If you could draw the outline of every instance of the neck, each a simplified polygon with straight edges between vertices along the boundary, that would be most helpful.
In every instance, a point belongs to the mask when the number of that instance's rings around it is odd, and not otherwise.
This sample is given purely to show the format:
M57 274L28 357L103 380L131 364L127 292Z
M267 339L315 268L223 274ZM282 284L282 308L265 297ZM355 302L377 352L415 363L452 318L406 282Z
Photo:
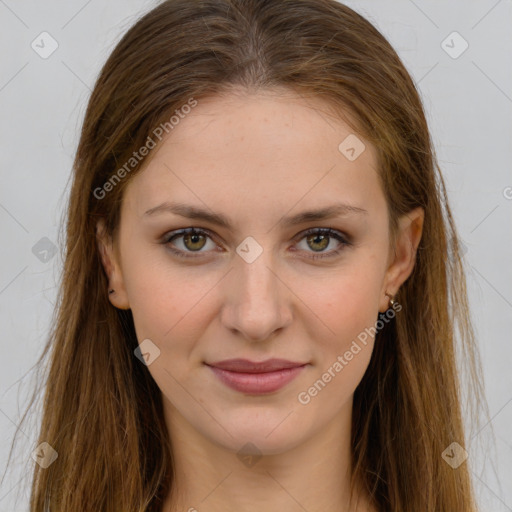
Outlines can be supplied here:
M351 462L350 457L350 428L352 401L320 431L292 449L280 453L249 455L245 457L235 451L211 442L194 429L165 398L164 408L169 429L176 475L171 492L167 497L161 512L222 512L241 509L245 512L276 512L284 510L291 512L322 512L326 510L340 512L374 512L364 494L356 490L350 503Z

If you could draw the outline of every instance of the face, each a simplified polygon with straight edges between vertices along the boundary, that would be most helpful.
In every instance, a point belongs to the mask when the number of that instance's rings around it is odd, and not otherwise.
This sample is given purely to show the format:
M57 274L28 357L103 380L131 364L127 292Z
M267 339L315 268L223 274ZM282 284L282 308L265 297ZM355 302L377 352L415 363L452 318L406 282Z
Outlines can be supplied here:
M290 93L239 93L202 100L168 135L147 167L131 179L123 198L119 233L113 243L99 236L102 257L113 293L109 299L118 308L131 309L139 342L147 355L148 368L163 394L166 418L171 428L184 425L217 445L236 451L250 441L263 453L278 453L304 442L351 411L353 393L365 373L372 352L377 314L391 308L386 292L394 294L413 269L415 251L421 234L422 210L414 211L400 221L400 237L395 250L390 247L387 205L378 181L375 149L339 119L329 116L321 100L305 100ZM209 366L232 358L260 362L276 358L295 363L295 369L260 369L256 374Z

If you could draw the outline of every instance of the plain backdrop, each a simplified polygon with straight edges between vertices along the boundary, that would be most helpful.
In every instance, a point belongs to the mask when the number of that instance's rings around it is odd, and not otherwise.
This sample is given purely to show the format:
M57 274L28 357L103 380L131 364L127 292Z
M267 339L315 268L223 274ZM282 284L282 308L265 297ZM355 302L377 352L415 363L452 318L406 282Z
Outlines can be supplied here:
M74 0L65 2L54 0L0 0L0 311L2 356L0 360L0 459L3 478L0 489L0 511L27 511L28 482L37 433L37 419L23 427L15 457L6 468L12 437L24 411L27 397L35 384L31 370L47 337L62 263L57 238L58 227L67 198L71 166L88 97L100 69L121 35L157 2L138 0ZM370 20L392 43L419 87L465 253L470 300L482 361L491 421L472 434L466 445L482 510L494 512L512 511L512 230L512 138L512 2L508 0L451 1L397 0L365 0L345 2Z

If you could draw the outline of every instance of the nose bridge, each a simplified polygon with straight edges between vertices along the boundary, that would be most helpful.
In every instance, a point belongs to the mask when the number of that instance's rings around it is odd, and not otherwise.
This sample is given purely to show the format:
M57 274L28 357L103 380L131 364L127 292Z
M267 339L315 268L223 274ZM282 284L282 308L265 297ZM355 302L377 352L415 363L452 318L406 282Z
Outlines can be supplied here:
M284 313L285 306L283 292L283 286L275 269L275 263L272 250L264 247L254 237L248 237L235 249L238 256L235 260L235 271L231 277L229 310L227 326L241 332L245 337L255 340L264 340L277 329L283 326L289 316Z

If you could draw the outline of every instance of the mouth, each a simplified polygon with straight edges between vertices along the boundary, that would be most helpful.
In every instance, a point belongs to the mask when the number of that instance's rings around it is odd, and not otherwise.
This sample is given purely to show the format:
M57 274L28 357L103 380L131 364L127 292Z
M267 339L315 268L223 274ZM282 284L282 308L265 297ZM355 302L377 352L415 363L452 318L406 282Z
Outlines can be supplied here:
M243 359L232 359L213 363L205 363L220 380L223 384L239 392L250 394L262 394L274 392L282 388L300 374L309 363L295 362L282 359L272 359L260 362L255 362Z

